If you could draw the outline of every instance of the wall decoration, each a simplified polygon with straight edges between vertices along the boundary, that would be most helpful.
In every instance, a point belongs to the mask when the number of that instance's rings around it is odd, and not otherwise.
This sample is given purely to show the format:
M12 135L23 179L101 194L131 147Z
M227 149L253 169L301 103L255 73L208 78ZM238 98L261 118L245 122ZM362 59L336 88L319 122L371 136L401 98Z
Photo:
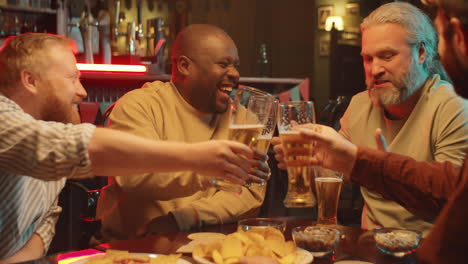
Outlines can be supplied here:
M333 5L328 5L324 6L320 6L317 8L318 28L319 29L325 29L325 24L327 17L332 16L334 13L334 9Z
M359 16L360 14L360 12L359 3L349 3L345 4L345 15L350 16Z
M330 41L328 40L320 40L319 45L319 55L322 56L329 56L330 52Z

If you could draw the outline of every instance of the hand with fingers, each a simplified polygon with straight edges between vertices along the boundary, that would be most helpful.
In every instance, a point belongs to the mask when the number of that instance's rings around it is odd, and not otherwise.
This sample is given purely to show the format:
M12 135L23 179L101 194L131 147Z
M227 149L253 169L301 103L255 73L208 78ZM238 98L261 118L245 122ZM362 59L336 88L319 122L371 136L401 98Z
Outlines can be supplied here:
M266 162L268 158L267 154L256 149L252 150L244 144L232 141L224 140L215 140L206 142L194 144L199 153L196 152L191 155L196 165L196 171L206 176L216 178L223 178L234 184L242 185L246 183L258 183L263 184L269 177L270 173L270 169Z
M298 159L300 160L292 159L286 160L285 153L283 145L283 141L278 137L274 137L271 142L273 144L275 153L275 158L278 162L277 167L284 170L287 169L287 165L294 166L303 166L305 162L309 164L309 159ZM308 157L310 154L310 148L305 147L301 144L296 144L295 148L290 146L287 152L288 156L293 157L301 156L302 157ZM298 129L304 125L298 126Z
M210 141L193 144L193 152L188 153L187 157L193 165L194 171L210 178L221 178L235 184L242 185L247 181L259 181L256 176L251 175L253 167L254 151L244 144L232 141L224 140L214 140Z
M253 154L253 159L249 160L250 165L251 164L252 168L249 177L248 183L256 183L263 184L269 179L270 175L270 169L267 163L268 158L267 154L255 148L253 150L254 156Z
M355 162L357 154L357 146L353 144L332 128L331 127L315 124L311 124L301 127L300 134L305 138L314 141L313 156L311 160L311 164L320 166L344 173L345 176L349 176Z
M382 133L382 130L379 128L377 128L375 132L375 137L376 143L378 150L379 150L383 151L388 152L389 150L386 140Z
M279 137L273 137L271 140L271 145L272 143L275 154L275 158L278 162L277 167L284 170L287 169L286 162L285 164L284 157L284 151L281 140Z

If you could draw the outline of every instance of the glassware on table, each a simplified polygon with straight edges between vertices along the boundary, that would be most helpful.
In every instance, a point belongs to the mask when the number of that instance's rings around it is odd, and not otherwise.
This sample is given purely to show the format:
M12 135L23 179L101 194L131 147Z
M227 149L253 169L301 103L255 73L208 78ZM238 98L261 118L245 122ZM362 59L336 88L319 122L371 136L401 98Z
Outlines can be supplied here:
M312 153L313 142L302 138L299 134L297 126L309 123L315 123L315 112L313 102L309 101L293 101L279 104L278 119L278 127L279 133L284 149L284 160L286 164L288 172L288 191L284 201L285 207L292 208L297 208L312 207L316 205L316 200L312 191L312 182L311 177L314 173L313 168L309 163Z
M335 171L319 167L315 167L315 183L316 195L318 207L318 213L317 224L332 225L337 225L337 212L340 195L343 182L343 174Z
M262 134L266 124L267 124L271 115L271 109L275 99L272 95L252 87L242 86L238 90L235 96L234 101L231 105L231 117L229 127L229 139L235 141L246 144L250 147L254 147L257 141ZM241 187L230 183L222 179L213 179L212 182L215 187L221 190L236 192L241 192ZM251 186L248 181L245 186ZM263 186L266 183L262 183Z
M272 227L277 229L283 233L283 235L286 229L286 222L285 220L269 218L249 218L247 219L239 220L237 230L248 231L254 229L259 229L268 227Z

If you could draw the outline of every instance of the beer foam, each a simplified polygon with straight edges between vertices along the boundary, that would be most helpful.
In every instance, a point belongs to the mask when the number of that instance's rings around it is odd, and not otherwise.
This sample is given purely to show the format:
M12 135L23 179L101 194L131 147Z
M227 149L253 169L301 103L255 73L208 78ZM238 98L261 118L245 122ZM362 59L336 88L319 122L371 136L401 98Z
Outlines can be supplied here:
M332 177L317 177L316 176L315 181L324 182L341 182L344 181L340 178Z
M297 135L299 134L299 130L295 130L281 131L280 129L279 134L282 135L280 134L285 135Z
M243 125L235 124L231 124L229 127L229 129L256 129L260 128L263 129L264 127L264 125L254 124L241 124Z
M272 138L272 136L270 135L261 135L256 139L259 140L271 140Z

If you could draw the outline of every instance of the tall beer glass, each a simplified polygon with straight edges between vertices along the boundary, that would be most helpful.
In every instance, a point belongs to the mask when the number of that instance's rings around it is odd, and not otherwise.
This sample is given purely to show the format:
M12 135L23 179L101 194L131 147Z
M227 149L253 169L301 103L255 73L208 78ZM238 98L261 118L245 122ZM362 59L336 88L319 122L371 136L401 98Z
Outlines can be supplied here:
M232 111L231 121L229 127L229 139L243 143L249 146L252 146L254 142L258 139L262 132L268 119L268 115L270 114L272 100L264 96L250 96L247 105L234 105L231 107Z
M316 205L316 200L312 191L312 182L310 177L313 173L313 168L308 164L311 158L313 143L310 141L302 138L296 126L309 123L315 123L315 113L313 101L294 101L292 102L286 102L279 105L278 118L278 128L284 151L284 158L288 172L288 191L284 203L285 207L292 208L312 207Z
M240 88L236 94L234 101L231 105L231 117L229 127L229 139L245 144L251 147L255 146L265 127L271 114L271 109L273 102L275 99L272 95L250 87L243 88ZM240 192L241 188L222 180L218 179L215 182L214 186L222 190ZM256 93L250 91L252 90Z
M318 207L318 213L317 224L336 225L337 223L337 212L340 195L341 190L343 181L343 176L341 173L331 170L319 167L315 167L316 172L315 175L315 184L317 197Z
M252 146L265 153L267 153L270 145L270 142L273 136L276 126L277 120L278 104L278 100L274 99L271 106L271 109L264 127L261 133L255 142L253 142Z
M248 102L251 97L264 97L267 102L271 102L270 110L265 117L263 129L256 139L256 140L251 142L249 146L258 148L261 151L267 153L270 143L272 137L276 126L277 117L277 108L278 100L274 98L274 96L268 93L258 89L252 87L246 86L241 86L237 91L234 100L233 113L235 110L235 106L239 107L243 105L245 106ZM229 137L233 140L237 140L235 138ZM231 126L233 123L231 121Z

